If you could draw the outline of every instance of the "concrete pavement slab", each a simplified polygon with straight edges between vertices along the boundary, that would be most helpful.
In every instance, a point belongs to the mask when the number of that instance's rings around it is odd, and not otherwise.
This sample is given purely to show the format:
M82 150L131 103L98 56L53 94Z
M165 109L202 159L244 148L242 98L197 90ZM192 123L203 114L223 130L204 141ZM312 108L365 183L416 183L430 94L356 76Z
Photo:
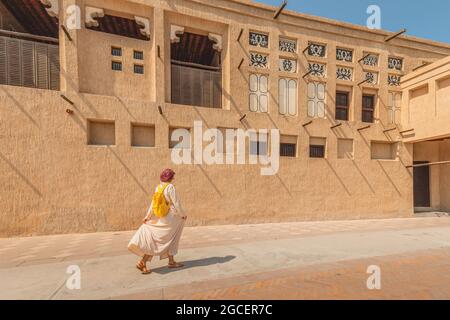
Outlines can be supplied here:
M181 251L178 259L186 264L186 268L174 271L166 269L164 261L153 261L151 265L154 273L147 276L140 275L134 266L138 258L130 254L107 257L100 257L19 267L0 268L0 299L106 299L114 297L150 292L155 296L164 296L164 288L179 285L188 285L195 282L212 281L238 276L334 262L399 254L450 247L450 226L441 227L367 232L336 233L306 237L294 237L287 239L234 243L230 245L204 246L197 248L186 248ZM70 290L66 288L65 283L69 276L66 272L70 265L78 265L81 269L81 290Z

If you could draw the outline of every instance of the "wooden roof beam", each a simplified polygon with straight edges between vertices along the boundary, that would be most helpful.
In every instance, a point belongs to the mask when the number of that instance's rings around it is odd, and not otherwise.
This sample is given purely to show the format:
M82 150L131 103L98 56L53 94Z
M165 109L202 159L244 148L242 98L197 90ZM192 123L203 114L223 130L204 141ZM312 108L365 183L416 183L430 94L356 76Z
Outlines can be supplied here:
M385 42L388 42L394 39L407 32L407 30L405 29L401 29L400 31L392 35L385 38Z
M277 11L275 13L273 18L274 20L278 19L278 18L281 14L285 8L287 6L288 2L289 1L285 0L281 5Z

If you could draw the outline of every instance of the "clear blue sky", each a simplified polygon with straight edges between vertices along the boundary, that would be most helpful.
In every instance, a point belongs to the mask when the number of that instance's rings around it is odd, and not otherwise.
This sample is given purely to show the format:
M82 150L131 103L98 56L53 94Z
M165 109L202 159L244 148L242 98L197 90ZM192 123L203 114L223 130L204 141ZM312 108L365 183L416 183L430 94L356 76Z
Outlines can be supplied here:
M381 9L381 15L382 29L392 31L397 31L403 28L407 29L407 34L424 38L450 43L450 0L289 0L288 5L288 9L300 12L366 26L368 15L366 11L369 5L378 5ZM255 0L258 2L278 6L284 1L282 0Z

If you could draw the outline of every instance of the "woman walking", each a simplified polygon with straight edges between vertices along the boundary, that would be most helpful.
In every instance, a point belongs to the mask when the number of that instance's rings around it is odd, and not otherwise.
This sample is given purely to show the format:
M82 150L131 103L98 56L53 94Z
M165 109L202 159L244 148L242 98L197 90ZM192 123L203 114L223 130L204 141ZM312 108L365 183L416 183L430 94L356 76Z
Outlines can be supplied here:
M131 240L128 246L129 250L142 258L136 266L143 274L150 274L151 270L147 268L147 262L150 262L154 256L159 256L161 260L165 259L169 259L168 268L181 268L183 265L175 261L174 257L178 252L179 243L181 236L187 217L185 212L182 207L173 184L175 173L172 169L165 169L160 176L160 182L155 191L151 205L143 222L143 224Z

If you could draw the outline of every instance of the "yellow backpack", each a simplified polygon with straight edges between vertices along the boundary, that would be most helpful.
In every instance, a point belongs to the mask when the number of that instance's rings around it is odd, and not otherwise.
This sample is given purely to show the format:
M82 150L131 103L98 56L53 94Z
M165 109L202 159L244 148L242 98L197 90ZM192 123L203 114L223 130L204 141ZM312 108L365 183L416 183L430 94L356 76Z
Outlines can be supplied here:
M166 185L159 185L157 189L157 190L153 196L153 212L156 217L161 218L165 217L168 215L169 211L169 203L167 203L164 193L165 189L167 188L169 184L164 184Z

